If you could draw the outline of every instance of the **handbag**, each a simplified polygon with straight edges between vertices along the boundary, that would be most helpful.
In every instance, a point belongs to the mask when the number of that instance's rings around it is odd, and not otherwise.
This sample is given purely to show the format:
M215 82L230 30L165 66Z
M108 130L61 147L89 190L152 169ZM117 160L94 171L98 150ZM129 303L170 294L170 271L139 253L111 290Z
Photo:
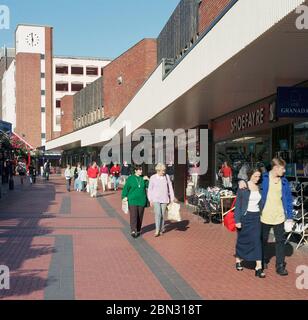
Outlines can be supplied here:
M227 229L232 232L235 232L237 230L236 225L235 219L234 215L235 215L234 209L235 209L236 198L235 198L232 203L231 208L227 214L225 215L224 220L224 224Z

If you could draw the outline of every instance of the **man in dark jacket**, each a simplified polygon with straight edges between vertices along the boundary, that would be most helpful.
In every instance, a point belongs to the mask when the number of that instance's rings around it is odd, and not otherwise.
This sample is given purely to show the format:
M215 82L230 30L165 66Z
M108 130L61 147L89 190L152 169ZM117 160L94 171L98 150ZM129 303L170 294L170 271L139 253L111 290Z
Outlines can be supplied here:
M125 185L127 179L131 174L131 168L129 164L128 164L126 160L125 162L124 160L123 165L121 169L121 178L123 186Z
M292 196L288 180L284 177L286 162L280 158L274 158L272 161L272 170L268 173L264 173L262 176L262 197L260 207L262 213L261 217L262 229L263 255L263 264L265 269L267 266L267 261L265 249L266 249L270 230L273 227L276 245L276 271L279 275L284 276L289 275L286 269L285 256L284 221L292 219ZM240 188L246 188L246 184L242 181L240 183Z

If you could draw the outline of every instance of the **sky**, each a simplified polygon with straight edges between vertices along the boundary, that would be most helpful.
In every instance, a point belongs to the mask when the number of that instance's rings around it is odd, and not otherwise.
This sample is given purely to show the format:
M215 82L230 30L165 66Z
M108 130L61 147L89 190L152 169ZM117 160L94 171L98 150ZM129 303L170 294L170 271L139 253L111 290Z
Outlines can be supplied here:
M35 24L51 26L55 29L53 30L54 44L54 55L100 57L113 59L120 55L128 49L144 38L156 38L181 0L0 0L0 5L7 5L10 11L10 26L9 30L0 29L0 46L14 47L14 39L15 29L17 24Z

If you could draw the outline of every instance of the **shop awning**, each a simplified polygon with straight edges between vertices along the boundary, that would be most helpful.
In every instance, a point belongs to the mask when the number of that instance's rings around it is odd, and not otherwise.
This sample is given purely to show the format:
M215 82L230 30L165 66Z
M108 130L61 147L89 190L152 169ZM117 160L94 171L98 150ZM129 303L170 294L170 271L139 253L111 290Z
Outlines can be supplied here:
M23 145L27 148L26 149L30 150L34 150L35 148L24 139L17 134L18 133L12 132L11 137L11 141L16 144L16 143L21 144L25 144Z

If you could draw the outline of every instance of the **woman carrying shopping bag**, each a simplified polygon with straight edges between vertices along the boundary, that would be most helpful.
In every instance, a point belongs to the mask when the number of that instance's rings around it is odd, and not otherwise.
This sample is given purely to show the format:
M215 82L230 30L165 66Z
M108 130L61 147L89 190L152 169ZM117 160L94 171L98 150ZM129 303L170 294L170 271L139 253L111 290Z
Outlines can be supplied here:
M129 176L124 187L122 191L122 201L128 201L128 207L130 215L130 219L131 235L133 238L137 238L141 233L141 229L145 207L147 206L147 199L146 190L148 186L148 182L149 178L146 176L142 177L142 167L137 165L134 169L134 175Z
M157 173L152 176L150 180L148 191L148 198L150 202L150 206L154 207L155 219L155 224L156 228L155 233L155 237L157 237L161 234L165 232L164 220L164 216L167 208L167 205L174 202L174 192L173 188L172 183L169 176L165 174L166 168L164 164L159 163L155 168Z

